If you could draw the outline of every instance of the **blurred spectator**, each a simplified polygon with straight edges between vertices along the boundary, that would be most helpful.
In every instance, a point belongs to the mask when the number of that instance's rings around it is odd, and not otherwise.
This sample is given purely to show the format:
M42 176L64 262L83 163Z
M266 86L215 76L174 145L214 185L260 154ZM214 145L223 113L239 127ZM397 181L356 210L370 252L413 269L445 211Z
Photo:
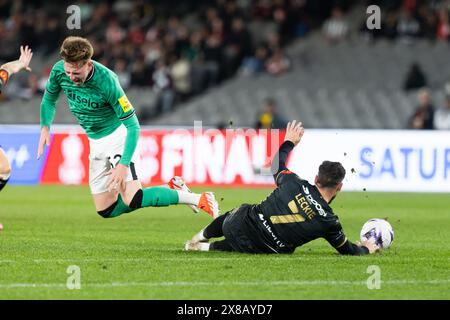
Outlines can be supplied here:
M420 25L411 12L405 9L401 12L400 17L398 21L397 28L398 37L406 42L411 42L415 38L419 36L420 30Z
M434 107L431 102L431 98L430 93L426 88L419 90L418 95L419 105L413 114L410 118L408 122L408 128L413 129L433 129Z
M293 37L294 29L294 23L293 19L288 19L288 17L287 13L285 9L280 7L275 9L273 13L273 17L274 21L276 24L277 28L277 32L281 37L281 42L283 45L287 43L289 39Z
M190 77L190 63L185 59L177 59L174 57L174 61L171 67L170 75L173 80L173 85L175 90L180 96L184 100L189 96L191 92Z
M391 40L395 39L397 36L397 24L398 22L397 17L397 13L395 12L389 12L382 26L382 33L384 37Z
M114 66L114 70L118 77L120 85L121 85L124 90L128 89L130 87L131 83L131 75L129 71L127 69L127 65L126 60L122 59L118 59L115 64Z
M202 49L202 35L200 31L196 31L191 34L188 47L184 50L183 54L191 64L191 91L195 94L200 93L203 89L204 75L203 64L201 55Z
M420 7L419 12L419 18L421 27L421 34L422 36L431 40L435 40L435 39L437 35L438 24L438 20L436 15L431 8L425 5L424 5Z
M440 130L450 130L450 95L446 95L445 104L443 108L439 108L434 114L434 128Z
M219 35L210 34L206 41L203 51L203 61L202 65L203 73L203 86L202 90L209 88L215 85L219 82L220 68L221 63L223 60L223 41ZM224 68L230 72L232 67L231 64L231 60L225 62Z
M158 40L151 42L147 45L146 51L145 60L147 64L151 65L161 58L162 58L163 52L162 46L162 42Z
M157 108L161 113L171 109L176 102L200 93L235 75L239 70L244 74L253 74L266 71L273 75L283 74L290 66L290 61L283 53L283 47L299 36L304 36L307 30L321 26L331 10L331 6L318 6L317 2L324 3L328 0L281 0L277 1L261 0L223 0L201 1L187 0L175 7L172 1L116 0L93 2L86 0L77 1L81 9L82 30L68 30L59 15L67 9L67 3L63 1L48 2L0 0L0 37L2 41L0 48L0 60L12 60L15 56L17 48L22 42L33 46L36 56L53 60L64 37L71 35L87 37L93 42L95 52L94 59L112 69L118 74L120 82L125 89L134 86L154 86L158 98ZM347 33L347 24L342 18L342 11L335 12L326 29L334 36L343 30ZM35 81L30 80L28 93L35 93ZM37 87L41 90L47 76L41 75ZM168 62L162 68L160 61ZM39 75L41 70L34 69Z
M48 80L52 69L52 65L47 65L42 69L40 78L38 80L38 90L39 94L43 94L45 91L47 83Z
M6 97L8 99L19 99L28 100L38 93L39 89L38 78L35 74L31 73L26 75L17 76L14 80L10 82L8 86L4 92L2 92Z
M94 4L88 2L88 0L81 0L77 1L77 4L80 8L81 13L81 17L82 23L91 19L94 9Z
M282 50L283 49L277 49L269 59L267 60L266 65L266 69L269 74L276 76L281 75L286 72L290 69L291 65L290 59L286 56Z
M431 40L437 39L447 41L450 39L450 28L449 19L450 1L446 0L389 0L372 2L368 0L367 5L372 4L376 4L381 7L382 17L382 25L381 30L367 30L365 20L360 30L363 34L371 39L382 37L392 40L399 39L408 43L412 43L419 38L425 38Z
M173 88L173 84L168 67L163 60L158 60L156 64L155 71L153 74L153 81L154 83L153 88L157 95L156 101L153 110L155 111L155 115L158 116L165 112L171 111L175 101L175 92Z
M264 20L269 20L272 13L273 5L271 1L265 0L257 0L259 1L255 1L255 3L253 7L252 8L252 13L255 18L259 20L259 19Z
M404 85L404 90L409 91L407 90L418 89L425 87L427 84L426 77L419 64L417 63L413 63L410 68L407 75Z
M450 32L449 15L447 9L444 8L439 11L439 19L437 27L437 38L440 40L447 41L449 40Z
M348 24L344 17L342 10L337 7L332 10L331 17L325 22L323 28L323 32L327 41L331 43L335 43L339 42L343 40L347 37L349 30Z
M147 66L143 58L141 58L134 61L131 68L131 81L132 85L141 87L143 86L147 86L150 84L152 71L151 67Z
M231 31L228 34L226 38L226 47L224 51L225 55L226 62L230 75L235 73L243 59L251 55L251 44L252 46L251 36L248 30L246 29L245 24L243 19L239 17L232 19Z
M260 45L262 46L258 46L255 52L254 56L251 56L244 59L241 66L240 70L240 74L247 76L256 75L265 71L265 65L267 58L268 54L268 50L264 46Z
M263 110L259 115L255 127L258 129L283 129L287 123L284 119L276 110L276 104L274 100L269 98L264 101Z
M26 88L24 91L24 98L27 99L32 99L34 95L36 95L39 91L38 77L33 73L31 73L28 78Z
M116 45L120 43L124 39L126 35L125 30L123 30L116 19L114 19L110 21L106 30L105 39L106 37L106 42L111 45Z
M44 36L40 40L45 47L44 51L44 55L48 55L58 50L60 43L62 39L62 28L57 18L52 18L47 21L47 25Z
M138 24L133 24L130 28L128 34L128 39L130 43L136 46L139 46L143 44L145 40L145 35L141 28Z

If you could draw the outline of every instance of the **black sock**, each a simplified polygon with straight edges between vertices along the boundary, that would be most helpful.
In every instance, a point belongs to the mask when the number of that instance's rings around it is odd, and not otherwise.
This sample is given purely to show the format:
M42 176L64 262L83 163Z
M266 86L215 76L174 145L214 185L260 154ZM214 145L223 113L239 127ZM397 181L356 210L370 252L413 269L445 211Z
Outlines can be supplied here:
M228 215L228 213L225 214L218 217L206 227L203 233L204 237L208 239L213 238L222 237L223 235L222 226L225 219Z
M0 191L5 187L8 181L8 179L4 180L0 178Z
M212 251L234 251L234 249L230 246L229 242L225 239L226 240L217 241L210 244L209 250Z

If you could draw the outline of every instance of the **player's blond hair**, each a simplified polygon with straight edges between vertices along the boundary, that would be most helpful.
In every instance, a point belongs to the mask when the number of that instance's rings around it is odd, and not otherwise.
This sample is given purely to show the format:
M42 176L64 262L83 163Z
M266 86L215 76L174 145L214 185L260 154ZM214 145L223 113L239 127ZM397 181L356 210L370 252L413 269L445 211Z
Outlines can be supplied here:
M60 49L60 54L62 58L65 62L72 63L79 63L86 64L92 58L94 51L92 46L90 42L86 39L81 37L69 36L63 42Z

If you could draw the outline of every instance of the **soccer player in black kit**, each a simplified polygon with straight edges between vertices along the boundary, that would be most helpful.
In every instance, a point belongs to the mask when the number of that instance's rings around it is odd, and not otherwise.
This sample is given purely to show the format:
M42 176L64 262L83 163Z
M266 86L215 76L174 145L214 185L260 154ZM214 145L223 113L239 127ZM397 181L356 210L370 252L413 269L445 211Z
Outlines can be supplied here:
M366 241L361 244L354 244L347 239L338 218L329 205L341 189L343 180L345 176L345 170L339 162L324 161L320 166L313 185L288 170L286 164L289 153L300 141L304 133L303 127L295 120L287 125L285 140L274 159L272 163L272 170L277 187L262 203L253 205L244 204L218 217L186 243L185 250L194 251L231 251L247 253L293 253L296 248L318 238L325 238L340 254L361 255L375 252L380 249L370 240ZM207 243L210 239L224 236L224 240Z

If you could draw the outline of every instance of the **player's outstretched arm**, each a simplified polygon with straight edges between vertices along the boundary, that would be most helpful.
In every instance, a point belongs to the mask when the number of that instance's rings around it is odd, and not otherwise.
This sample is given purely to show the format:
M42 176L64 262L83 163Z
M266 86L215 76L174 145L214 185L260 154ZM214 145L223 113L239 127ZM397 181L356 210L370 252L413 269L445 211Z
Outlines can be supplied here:
M278 185L277 178L282 171L287 170L286 163L289 154L294 147L300 142L302 138L304 133L304 129L301 122L296 123L296 120L291 121L287 125L285 138L283 143L280 147L278 152L275 156L272 163L272 172L274 176L275 181Z
M21 53L21 54L18 60L12 61L5 64L0 67L0 69L3 69L7 71L10 77L13 74L17 73L22 70L32 71L30 67L29 67L33 54L31 50L32 49L27 46L23 47L22 45L20 49Z
M49 146L50 144L50 134L49 129L47 126L43 126L41 129L40 139L39 142L37 154L38 161L44 152L45 146Z
M337 222L331 226L324 237L329 243L332 246L342 255L363 255L375 252L379 250L378 246L370 239L361 243L358 242L355 244L348 240L345 234L339 221L335 221Z
M373 239L369 239L362 242L357 241L356 244L356 245L360 247L363 247L367 248L370 254L380 251L380 247L376 244L375 243Z
M378 246L372 241L370 240L365 241L362 243L357 243L355 244L347 240L346 240L344 244L341 246L336 248L336 249L340 254L347 255L360 255L371 254L379 250Z
M12 61L2 65L0 68L0 92L2 86L6 85L11 75L16 73L24 69L24 70L31 71L29 64L31 60L33 54L30 48L21 46L20 50L21 52L20 58L18 60Z
M294 144L294 147L300 142L304 134L304 129L302 126L302 122L300 122L296 123L296 120L292 120L294 121L288 123L287 125L285 138L285 142L289 141Z
M49 146L50 142L50 129L55 115L56 107L56 103L61 92L61 88L59 80L59 75L62 72L61 68L57 68L58 64L57 62L53 67L46 85L46 88L41 102L40 109L40 121L41 131L37 155L38 160L42 155L44 153L45 145Z

